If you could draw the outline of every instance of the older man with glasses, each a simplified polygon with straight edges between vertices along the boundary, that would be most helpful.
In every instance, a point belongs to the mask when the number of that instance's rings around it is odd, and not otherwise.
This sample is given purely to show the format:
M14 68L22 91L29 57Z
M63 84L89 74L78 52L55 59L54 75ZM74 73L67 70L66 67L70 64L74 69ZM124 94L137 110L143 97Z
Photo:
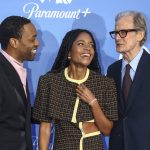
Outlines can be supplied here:
M140 12L130 11L125 11L127 12L122 12L117 15L115 19L115 30L110 32L111 37L115 40L116 49L119 53L123 55L123 59L117 61L109 66L108 70L107 75L115 80L117 88L119 120L115 122L110 137L109 150L150 150L150 55L143 49L143 45L147 38L147 26L145 18Z

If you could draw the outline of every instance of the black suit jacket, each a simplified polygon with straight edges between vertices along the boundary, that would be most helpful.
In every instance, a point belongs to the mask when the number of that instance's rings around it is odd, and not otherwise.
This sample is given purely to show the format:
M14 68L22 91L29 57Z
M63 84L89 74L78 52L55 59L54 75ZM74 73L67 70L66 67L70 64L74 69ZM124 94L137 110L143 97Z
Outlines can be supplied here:
M32 150L31 131L30 116L31 110L30 111L29 93L27 88L27 96L26 96L20 79L16 71L13 67L1 53L0 54L0 149L3 150Z
M119 119L116 123L115 121L110 137L109 149L112 150L150 150L150 56L144 49L144 51L138 65L132 85L129 94L126 106L125 104L122 97L121 90L121 74L122 60L120 60L111 65L108 69L108 76L113 78L115 80L117 88L118 94L118 107Z

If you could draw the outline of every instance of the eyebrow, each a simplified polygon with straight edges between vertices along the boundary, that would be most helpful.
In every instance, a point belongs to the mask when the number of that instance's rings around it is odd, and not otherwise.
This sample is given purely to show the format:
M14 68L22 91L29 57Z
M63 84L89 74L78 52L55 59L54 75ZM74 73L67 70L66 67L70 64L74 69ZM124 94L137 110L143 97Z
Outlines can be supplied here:
M78 40L75 42L86 42L83 40ZM92 41L88 42L91 43L95 43Z

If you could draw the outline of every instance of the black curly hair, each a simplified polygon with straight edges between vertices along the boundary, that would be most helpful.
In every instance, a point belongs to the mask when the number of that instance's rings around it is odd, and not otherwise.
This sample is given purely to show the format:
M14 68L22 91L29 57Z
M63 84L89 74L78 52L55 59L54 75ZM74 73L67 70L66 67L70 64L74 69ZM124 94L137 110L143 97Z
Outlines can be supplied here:
M96 48L96 44L93 36L91 32L85 29L76 29L72 30L66 33L65 37L63 39L60 47L56 58L52 67L51 71L58 72L62 70L68 66L69 66L68 54L72 47L73 43L79 35L80 34L84 32L89 34L91 37L94 44L94 48L95 52L94 57L92 61L88 67L89 69L94 71L97 72L101 73L101 70L100 65L98 59L97 51Z
M28 19L24 17L18 16L10 16L6 18L1 22L0 27L0 41L2 49L5 50L7 47L9 43L10 38L15 38L20 39L22 36L23 26L26 24L28 24L32 22Z

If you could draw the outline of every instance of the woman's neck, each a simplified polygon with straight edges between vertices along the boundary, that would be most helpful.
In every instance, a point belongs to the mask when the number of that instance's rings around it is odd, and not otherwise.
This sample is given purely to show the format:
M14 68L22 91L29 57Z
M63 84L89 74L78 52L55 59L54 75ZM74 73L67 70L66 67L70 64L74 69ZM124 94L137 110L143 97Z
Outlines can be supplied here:
M68 69L68 76L73 79L80 80L84 78L86 74L87 68L87 67L82 68L84 67L79 67L69 66Z

